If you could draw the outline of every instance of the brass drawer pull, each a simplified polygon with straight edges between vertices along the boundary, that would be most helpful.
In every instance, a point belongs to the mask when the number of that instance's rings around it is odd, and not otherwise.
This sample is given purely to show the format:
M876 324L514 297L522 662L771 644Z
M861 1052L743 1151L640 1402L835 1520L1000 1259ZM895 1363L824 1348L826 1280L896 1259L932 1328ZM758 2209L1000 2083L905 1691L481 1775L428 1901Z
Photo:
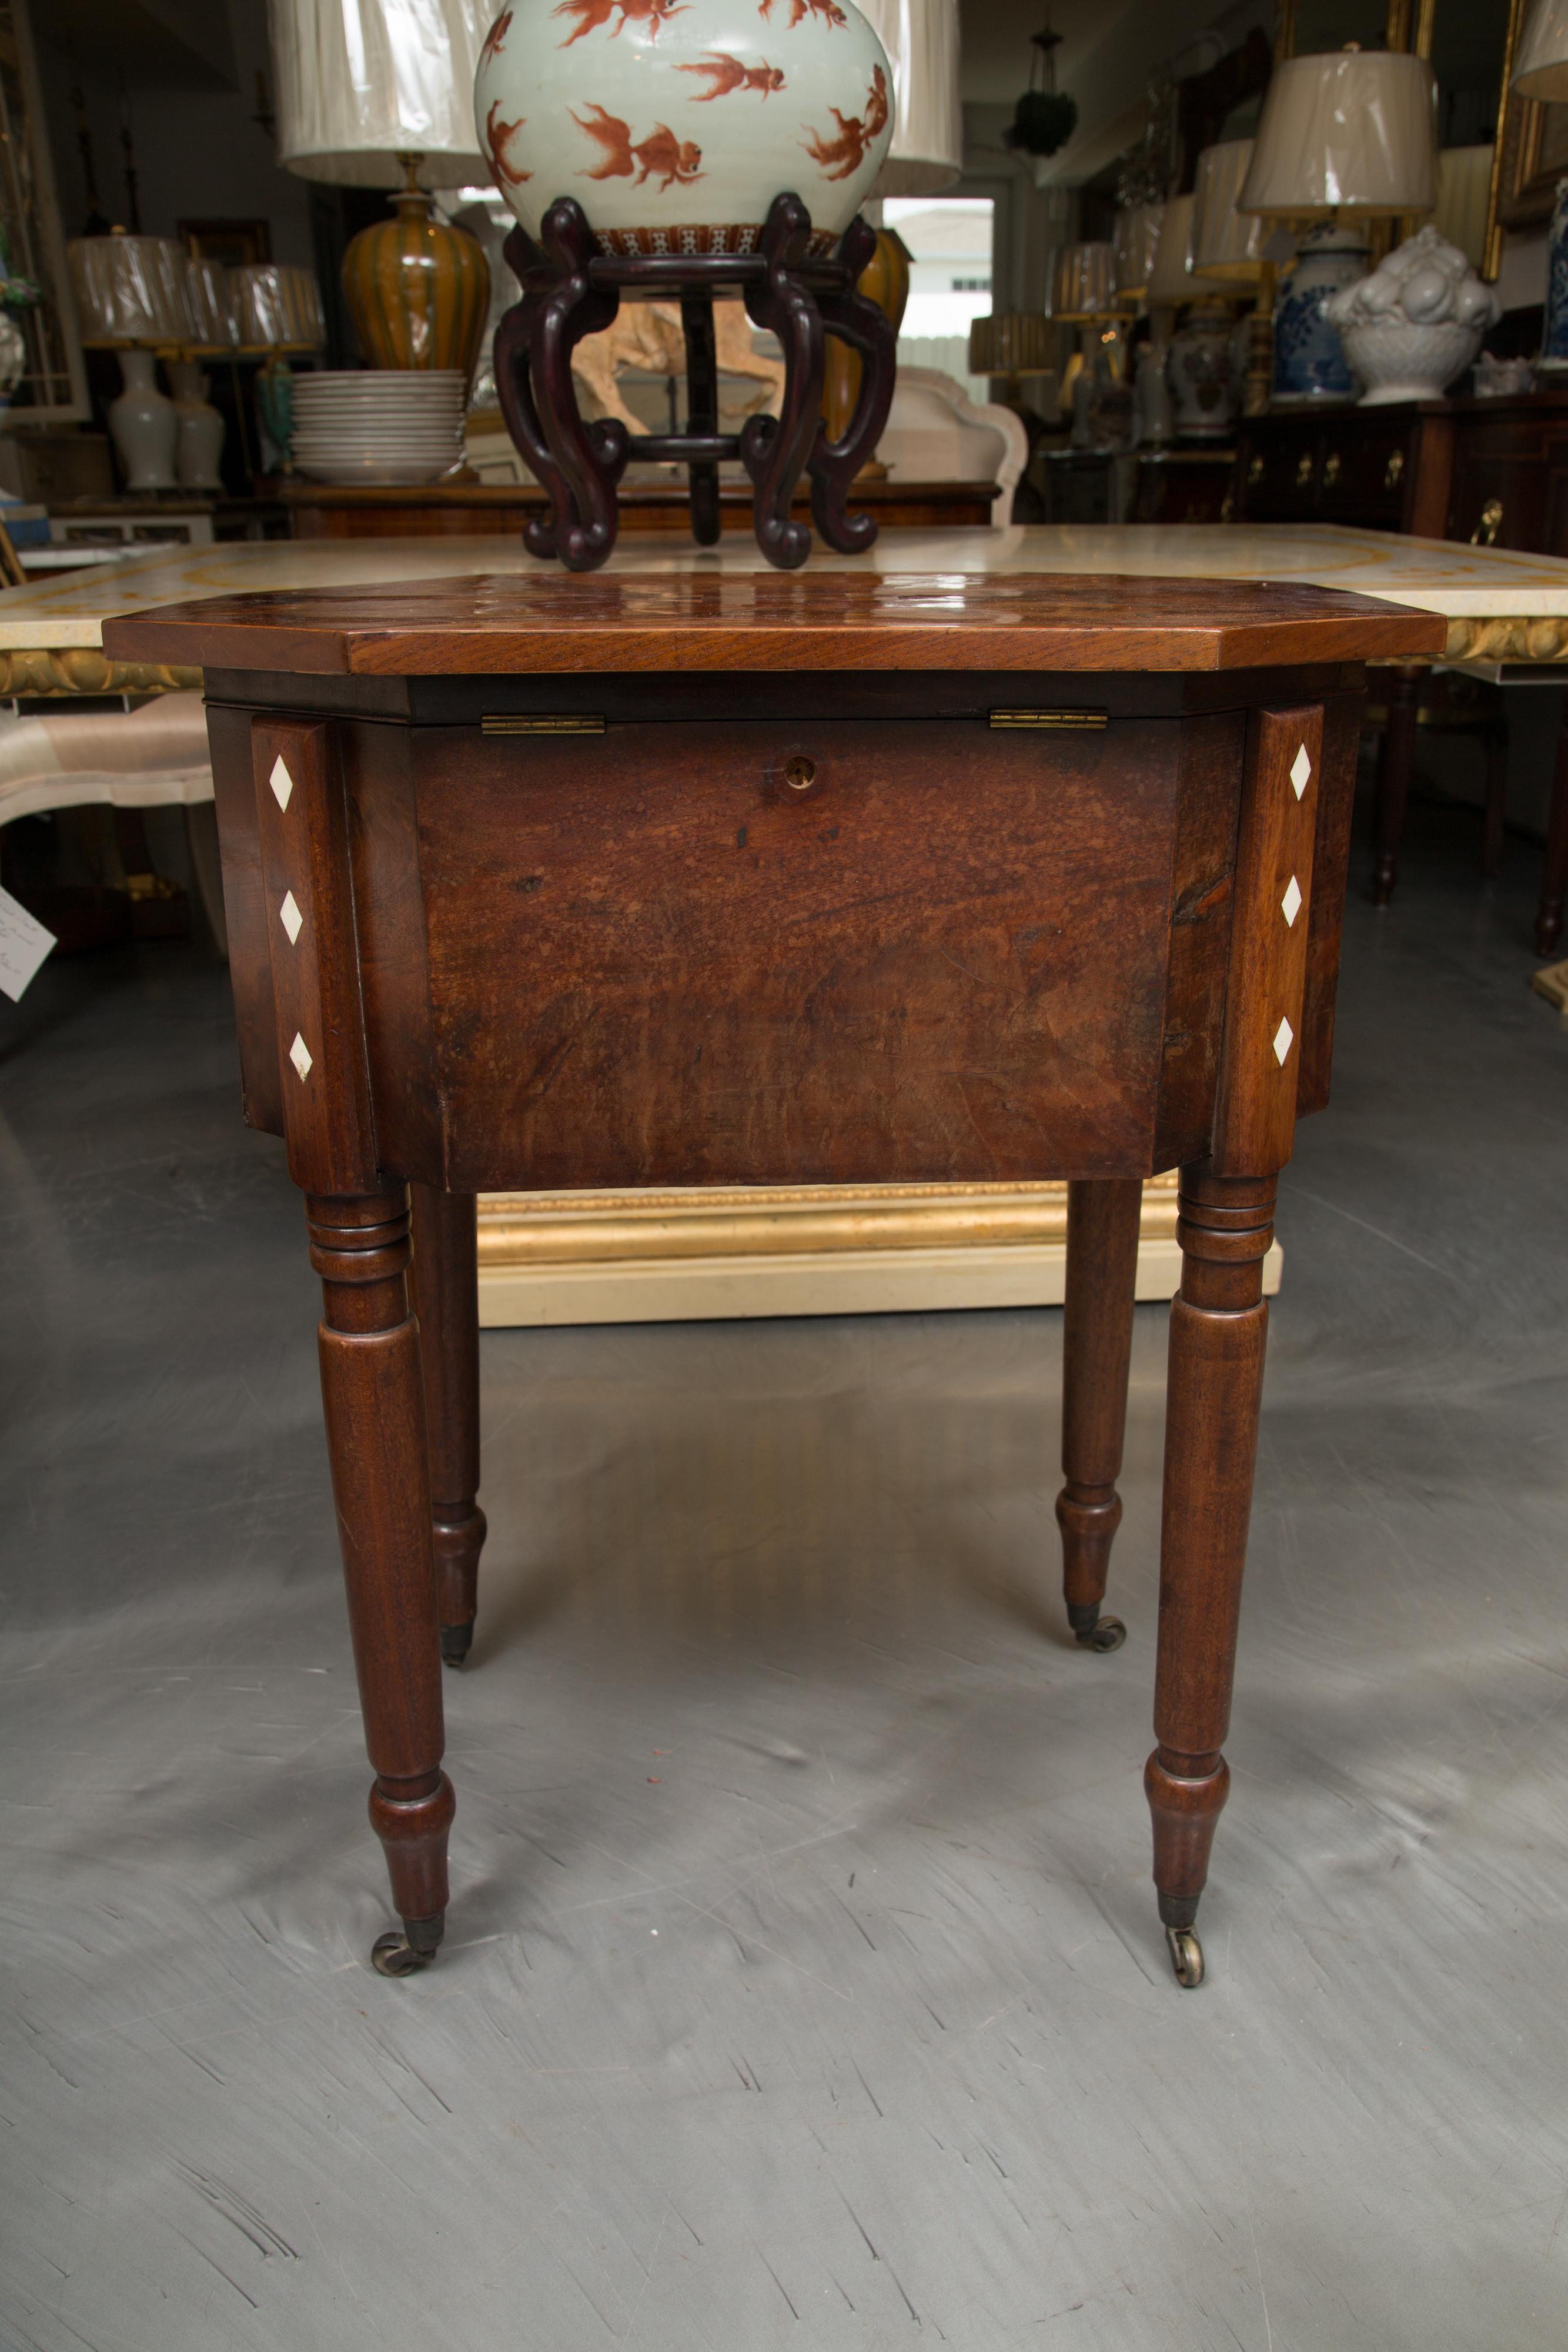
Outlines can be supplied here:
M1325 488L1333 488L1337 482L1340 474L1342 462L1340 453L1335 451L1330 453L1325 460L1323 480Z
M1264 471L1264 461L1260 454L1254 454L1250 460L1248 471L1247 479L1249 486L1255 485L1262 479Z
M1295 481L1298 488L1305 488L1311 482L1313 466L1313 459L1311 452L1303 452L1300 457L1297 463Z
M1490 546L1495 543L1503 520L1503 501L1492 497L1484 503L1477 527L1470 535L1470 544Z
M1405 466L1405 453L1396 448L1388 457L1385 473L1385 488L1390 490L1396 489L1401 480Z

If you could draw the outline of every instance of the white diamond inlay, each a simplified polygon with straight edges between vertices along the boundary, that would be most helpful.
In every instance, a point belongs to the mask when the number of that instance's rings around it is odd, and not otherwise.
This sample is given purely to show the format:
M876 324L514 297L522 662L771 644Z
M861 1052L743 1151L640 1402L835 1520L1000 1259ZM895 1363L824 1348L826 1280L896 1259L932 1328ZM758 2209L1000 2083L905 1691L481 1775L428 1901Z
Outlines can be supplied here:
M1300 747L1290 772L1291 778L1296 797L1300 800L1312 775L1312 763L1303 742Z
M293 780L280 754L276 760L268 780L280 809L286 811L292 793Z
M1272 1042L1277 1061L1282 1067L1288 1056L1293 1041L1293 1033L1287 1019L1282 1018Z
M289 1057L302 1083L307 1077L313 1064L313 1058L301 1034L298 1033L289 1050Z
M1302 896L1297 877L1292 874L1281 903L1282 912L1288 927L1292 927L1302 902Z
M280 919L291 943L297 943L303 923L303 917L291 890L287 894L279 910Z

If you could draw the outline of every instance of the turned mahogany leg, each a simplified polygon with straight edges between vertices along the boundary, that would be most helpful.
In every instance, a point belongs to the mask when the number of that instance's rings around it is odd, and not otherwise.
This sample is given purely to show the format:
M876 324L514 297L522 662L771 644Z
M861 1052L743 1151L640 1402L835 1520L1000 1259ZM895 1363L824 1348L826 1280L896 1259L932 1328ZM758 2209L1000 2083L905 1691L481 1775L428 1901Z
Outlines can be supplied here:
M476 1203L475 1195L450 1193L416 1183L411 1187L413 1248L412 1292L421 1336L441 1653L447 1664L460 1666L472 1643L479 1559L486 1530L486 1517L475 1500L479 1478L479 1362L476 1279Z
M402 1930L380 1937L371 1956L382 1973L402 1974L431 1960L441 1940L448 1898L447 1841L455 1799L441 1766L444 1728L419 1333L408 1302L409 1220L405 1188L387 1184L375 1192L348 1197L306 1196L311 1261L323 1284L325 1316L319 1333L325 1420L367 1749L376 1775L370 1800L371 1822L382 1842Z
M1275 1178L1218 1178L1201 1168L1183 1171L1178 1232L1184 1271L1171 1321L1155 1721L1157 1744L1145 1772L1154 1826L1154 1876L1177 1977L1186 1985L1201 1981L1203 1958L1193 1930L1218 1819L1228 1794L1228 1772L1221 1752L1228 1720L1263 1374L1267 1311L1261 1290L1263 1261L1271 1242Z
M1563 931L1564 898L1568 892L1568 712L1566 712L1557 740L1552 793L1549 817L1543 886L1536 917L1535 949L1541 957L1550 957L1557 949Z
M1143 1184L1136 1179L1071 1181L1069 1192L1063 1378L1062 1465L1066 1483L1054 1507L1062 1536L1064 1594L1069 1622L1080 1643L1103 1652L1118 1648L1126 1636L1120 1619L1101 1616L1112 1543L1123 1514L1115 1485L1122 1463Z
M1420 666L1402 664L1388 668L1387 716L1378 780L1376 820L1376 849L1373 885L1374 904L1384 907L1390 902L1397 876L1398 858L1414 764L1420 687L1425 674Z

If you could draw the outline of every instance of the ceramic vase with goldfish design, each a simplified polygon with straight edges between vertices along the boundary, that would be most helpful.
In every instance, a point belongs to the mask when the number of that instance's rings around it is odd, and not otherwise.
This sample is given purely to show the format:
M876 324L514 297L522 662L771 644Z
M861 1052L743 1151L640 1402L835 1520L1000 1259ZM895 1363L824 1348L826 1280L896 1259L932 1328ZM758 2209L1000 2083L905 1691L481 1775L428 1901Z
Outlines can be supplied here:
M476 133L504 198L530 236L558 197L576 197L605 253L671 255L752 251L774 196L799 194L812 219L814 251L832 246L872 188L892 140L892 68L876 34L850 0L512 0L492 25L475 81Z

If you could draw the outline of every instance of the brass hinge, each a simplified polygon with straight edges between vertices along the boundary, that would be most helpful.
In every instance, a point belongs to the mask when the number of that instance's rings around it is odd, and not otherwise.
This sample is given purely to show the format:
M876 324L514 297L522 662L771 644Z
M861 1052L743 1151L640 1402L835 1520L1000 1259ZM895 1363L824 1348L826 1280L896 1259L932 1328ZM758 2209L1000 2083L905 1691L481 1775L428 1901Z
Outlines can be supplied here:
M988 723L991 729L1061 730L1064 730L1104 729L1108 722L1108 713L1105 709L994 709L988 714Z
M481 731L486 736L603 734L606 721L601 716L576 714L483 714L481 719Z

